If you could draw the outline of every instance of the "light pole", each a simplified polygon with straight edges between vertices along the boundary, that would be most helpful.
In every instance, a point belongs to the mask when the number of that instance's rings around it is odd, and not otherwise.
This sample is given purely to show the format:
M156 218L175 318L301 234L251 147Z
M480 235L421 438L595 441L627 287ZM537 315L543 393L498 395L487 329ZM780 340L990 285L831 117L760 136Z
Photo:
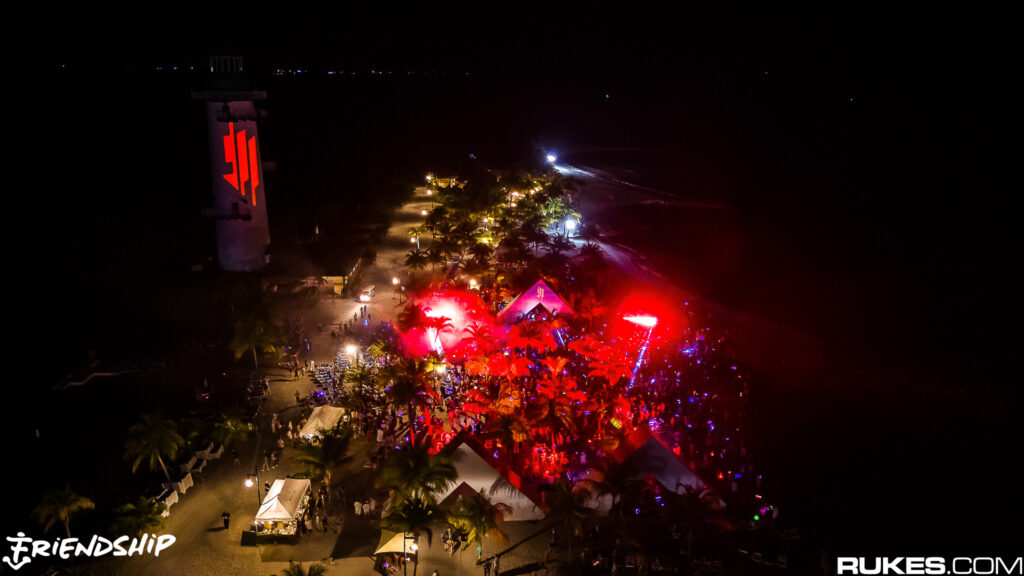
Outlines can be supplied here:
M253 474L247 474L246 479L244 483L245 487L250 488L254 485L252 478L255 477L255 483L257 496L258 506L262 504L262 498L259 483L259 474L258 476L259 469L257 465Z
M259 468L258 462L254 469L254 474L247 474L244 482L245 488L251 488L254 484L252 478L255 478L255 482L258 505L256 515L258 516L260 507L262 504L262 500L259 482ZM259 526L256 523L255 517L253 524L257 547L258 545Z
M564 228L566 237L568 237L571 232L574 232L577 226L577 223L575 219L570 218L565 220L564 224Z

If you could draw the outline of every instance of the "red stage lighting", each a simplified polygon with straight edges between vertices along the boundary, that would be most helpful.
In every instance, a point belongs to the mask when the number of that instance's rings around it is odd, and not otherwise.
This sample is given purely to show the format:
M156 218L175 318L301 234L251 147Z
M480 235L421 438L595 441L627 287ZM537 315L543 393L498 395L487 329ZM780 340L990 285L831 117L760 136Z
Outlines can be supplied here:
M657 325L658 321L657 317L646 315L628 315L623 317L623 319L638 325L649 328L652 328Z

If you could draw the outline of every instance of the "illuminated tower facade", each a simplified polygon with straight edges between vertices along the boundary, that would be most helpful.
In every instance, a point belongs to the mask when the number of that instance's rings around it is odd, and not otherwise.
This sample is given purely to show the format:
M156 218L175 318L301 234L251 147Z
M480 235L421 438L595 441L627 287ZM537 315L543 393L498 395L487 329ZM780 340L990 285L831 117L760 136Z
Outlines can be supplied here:
M193 93L193 98L204 101L208 126L213 202L206 214L215 221L218 263L223 270L245 272L259 270L269 263L270 236L264 190L264 182L258 128L259 110L256 103L266 98L266 92L246 89L241 57L216 57L210 59L211 89Z

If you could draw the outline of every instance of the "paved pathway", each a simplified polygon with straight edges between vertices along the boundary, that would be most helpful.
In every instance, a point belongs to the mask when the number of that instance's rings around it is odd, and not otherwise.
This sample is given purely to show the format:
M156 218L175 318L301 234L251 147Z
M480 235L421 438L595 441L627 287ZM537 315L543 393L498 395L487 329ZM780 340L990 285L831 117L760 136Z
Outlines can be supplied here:
M262 450L271 447L270 420L275 411L283 423L300 418L294 392L305 395L314 388L309 376L293 377L283 369L270 368L271 390L257 419L260 432L240 448L242 466L233 466L229 452L195 476L195 486L173 507L162 533L174 535L178 540L159 557L109 558L97 563L94 571L98 574L129 575L220 576L226 574L263 576L281 573L290 560L306 562L322 561L329 566L328 574L373 575L371 555L379 538L379 519L356 518L346 505L342 530L303 537L297 545L275 544L246 547L240 545L242 531L250 525L258 505L256 488L244 488L245 477L262 461ZM393 321L401 307L391 280L395 276L408 280L403 259L411 247L407 232L409 227L421 225L424 219L421 211L430 209L432 203L424 188L418 188L414 199L400 209L379 249L376 263L363 270L363 284L376 284L376 296L367 306L371 321ZM292 317L301 317L307 333L312 334L310 350L304 358L322 362L333 362L341 340L331 337L331 330L352 317L363 304L355 300L324 296L311 308L288 311ZM298 472L291 449L286 447L278 468L260 473L259 483ZM351 478L342 484L350 494L368 491L369 474L342 474ZM359 443L352 463L353 471L358 472L369 446ZM230 530L223 530L221 514L226 511L232 515ZM426 248L430 240L421 239L421 247ZM322 332L316 329L318 323L323 325Z

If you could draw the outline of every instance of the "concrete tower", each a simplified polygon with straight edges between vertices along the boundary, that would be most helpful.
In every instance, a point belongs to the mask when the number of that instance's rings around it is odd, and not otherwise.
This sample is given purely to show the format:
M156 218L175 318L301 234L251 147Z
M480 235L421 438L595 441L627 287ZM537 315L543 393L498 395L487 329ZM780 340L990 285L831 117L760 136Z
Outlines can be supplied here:
M246 89L242 59L235 57L215 57L210 59L211 82L208 90L193 93L193 98L204 101L207 116L212 180L213 204L207 215L215 220L218 261L222 269L232 271L254 271L263 268L269 261L268 251L270 240L258 130L258 112L256 102L266 99L266 92Z

